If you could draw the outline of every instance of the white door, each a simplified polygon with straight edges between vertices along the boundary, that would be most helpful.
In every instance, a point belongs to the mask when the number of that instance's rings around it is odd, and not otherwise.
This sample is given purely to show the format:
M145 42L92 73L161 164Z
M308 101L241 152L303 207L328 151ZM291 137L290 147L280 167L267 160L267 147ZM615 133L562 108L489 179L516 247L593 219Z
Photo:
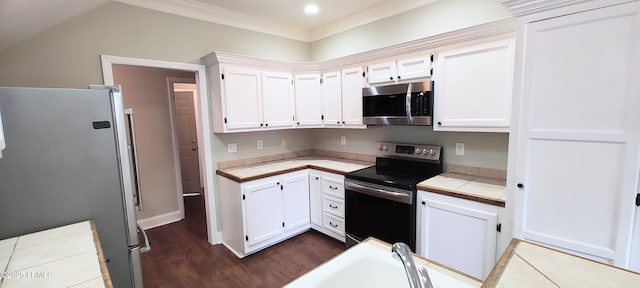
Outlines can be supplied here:
M436 96L434 100L434 130L439 131L507 132L510 125L515 40L507 39L438 53L438 59L434 75Z
M198 154L197 137L195 118L195 111L193 99L194 96L192 92L174 92L175 100L176 125L177 131L182 182L183 193L200 193L201 188L200 179L199 158Z
M283 187L284 185L283 196L284 222L285 232L289 231L296 228L302 227L310 223L310 218L309 177L306 172L292 175L287 174L283 179Z
M340 126L342 122L342 111L341 72L339 71L323 73L322 94L323 122L325 126Z
M296 125L301 126L320 126L322 122L321 91L320 74L300 74L295 76L295 96L296 118Z
M364 70L362 66L357 67L342 69L342 118L343 124L357 126L362 124L362 90L365 86L364 75Z
M309 174L309 198L310 223L320 226L322 226L322 203L321 197L322 189L321 178L320 174L312 173Z
M262 96L263 118L265 127L293 127L294 116L293 107L293 84L291 74L282 73L262 72Z
M377 83L382 83L395 82L396 80L397 72L396 61L389 61L391 62L380 63L369 65L367 71L368 79L368 83L374 84Z
M515 91L521 90L521 103L513 108L520 111L518 130L512 132L510 141L517 143L515 177L512 181L515 201L514 214L514 232L516 237L541 243L596 260L626 268L629 258L639 171L640 123L640 24L640 1L626 4L564 16L527 24L519 33L526 34L524 41L524 63L521 87L516 86Z
M397 60L397 68L398 72L397 79L402 80L414 79L430 77L431 75L431 55L427 55L423 56L404 59Z
M262 124L261 75L259 71L226 67L223 69L224 77L223 83L224 87L225 115L225 121L227 129L235 129L258 128Z
M281 186L283 184L278 180L271 179L259 182L248 186L243 189L244 201L243 199L247 242L248 246L252 246L268 240L283 233L283 202Z
M420 191L418 202L418 214L420 226L418 230L418 252L425 257L481 279L485 279L493 268L496 262L496 254L498 214L492 209L482 210L477 207L479 203L472 203L467 200L453 198L446 200L447 196L438 195L430 197L431 194Z

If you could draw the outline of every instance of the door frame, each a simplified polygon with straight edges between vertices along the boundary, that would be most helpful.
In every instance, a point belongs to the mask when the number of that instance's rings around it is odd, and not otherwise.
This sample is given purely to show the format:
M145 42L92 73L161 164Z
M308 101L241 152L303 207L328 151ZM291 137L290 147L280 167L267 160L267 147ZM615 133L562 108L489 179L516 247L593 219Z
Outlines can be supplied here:
M163 61L146 59L106 55L101 55L103 77L105 85L114 85L113 72L112 65L116 64L169 69L195 72L196 76L196 83L198 90L197 101L196 105L199 112L200 118L199 127L201 131L197 131L197 141L203 155L199 156L204 159L204 165L200 166L206 179L201 179L204 188L204 194L207 223L207 228L208 242L211 244L220 244L222 240L221 232L217 230L218 224L214 180L213 156L211 134L203 131L212 131L210 126L211 120L209 109L209 101L207 91L207 86L206 69L205 65ZM184 204L181 197L177 205ZM184 208L182 208L182 213L184 213Z

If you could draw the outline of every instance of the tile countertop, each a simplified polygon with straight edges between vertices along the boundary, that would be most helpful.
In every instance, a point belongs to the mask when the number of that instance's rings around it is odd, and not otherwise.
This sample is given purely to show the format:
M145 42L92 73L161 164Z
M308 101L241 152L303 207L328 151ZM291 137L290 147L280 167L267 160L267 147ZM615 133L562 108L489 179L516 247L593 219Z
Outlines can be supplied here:
M426 180L417 185L418 190L422 190L426 191L470 200L498 206L505 207L505 200L506 188L505 180L452 173L444 173Z
M0 240L0 286L4 288L23 287L112 287L110 279L95 228L94 223L89 221L78 223L11 238Z
M640 287L640 274L559 251L514 238L484 283L482 288L501 287L618 287Z
M375 163L337 158L332 158L320 156L305 156L284 160L268 162L247 166L219 169L215 173L237 182L244 182L263 178L276 175L310 168L338 174L343 174L364 168L374 165Z

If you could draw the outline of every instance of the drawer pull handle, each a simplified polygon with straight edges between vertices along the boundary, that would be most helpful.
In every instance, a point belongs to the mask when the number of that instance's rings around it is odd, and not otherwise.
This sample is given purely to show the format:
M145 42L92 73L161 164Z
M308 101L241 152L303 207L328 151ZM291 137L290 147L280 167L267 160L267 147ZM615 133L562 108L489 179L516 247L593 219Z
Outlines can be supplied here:
M329 207L335 209L339 208L337 207L339 206L334 206L331 204L329 204Z
M336 224L331 223L333 222L329 222L330 226L331 226L335 228L336 228L339 226Z
M335 187L330 185L329 188L335 190L339 189L337 188L339 187Z

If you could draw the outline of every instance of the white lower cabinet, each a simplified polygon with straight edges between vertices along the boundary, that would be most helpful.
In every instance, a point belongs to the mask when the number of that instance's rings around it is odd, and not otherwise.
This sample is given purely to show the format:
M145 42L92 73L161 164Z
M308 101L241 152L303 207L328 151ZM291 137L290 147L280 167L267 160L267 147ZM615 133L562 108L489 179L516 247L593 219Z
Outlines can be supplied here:
M337 174L322 171L310 170L310 184L309 188L311 200L310 209L312 228L336 239L345 242L344 212L344 176Z
M416 252L425 257L463 272L480 279L485 279L496 263L496 249L499 226L499 215L504 208L496 206L434 193L423 191L418 191L417 204L417 243Z
M246 182L238 183L222 176L218 176L220 192L220 208L222 224L223 243L237 255L243 257L260 249L265 248L309 229L310 225L309 186L308 170L303 170Z

